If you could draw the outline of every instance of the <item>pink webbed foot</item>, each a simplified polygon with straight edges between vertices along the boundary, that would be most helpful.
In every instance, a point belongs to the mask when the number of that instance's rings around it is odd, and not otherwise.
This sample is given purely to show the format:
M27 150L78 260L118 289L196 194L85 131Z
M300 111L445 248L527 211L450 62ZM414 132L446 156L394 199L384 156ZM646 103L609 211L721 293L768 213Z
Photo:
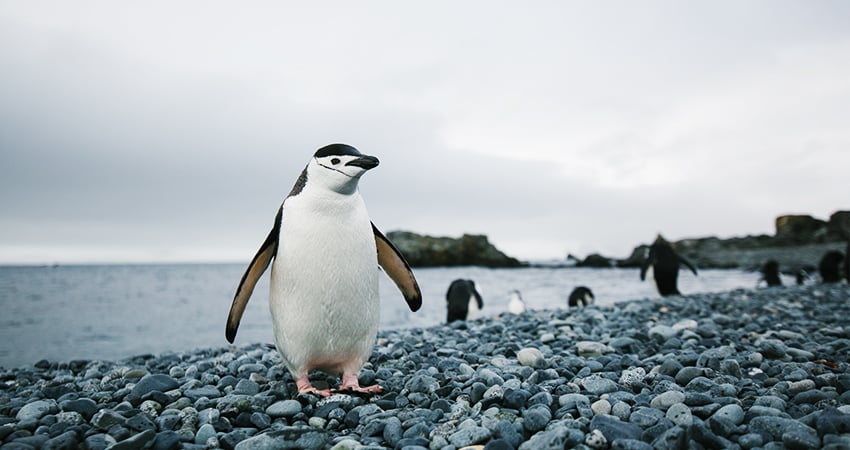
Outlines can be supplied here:
M343 375L342 383L338 390L340 392L349 392L370 395L379 394L383 392L383 388L381 386L377 385L361 387L356 375Z
M296 383L299 395L311 394L323 397L329 397L331 393L330 389L320 390L312 386L308 378L306 376L297 380L296 379Z

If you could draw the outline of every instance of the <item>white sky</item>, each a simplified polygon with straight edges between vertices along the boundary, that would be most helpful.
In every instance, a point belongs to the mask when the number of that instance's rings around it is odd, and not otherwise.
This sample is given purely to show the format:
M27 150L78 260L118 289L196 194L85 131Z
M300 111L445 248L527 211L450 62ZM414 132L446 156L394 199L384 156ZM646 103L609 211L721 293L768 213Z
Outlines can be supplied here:
M382 165L362 178L361 187L374 222L385 231L401 229L435 235L486 234L501 250L525 260L597 252L620 258L661 232L669 239L715 235L725 237L773 232L773 218L784 213L808 213L820 218L850 206L850 1L762 1L458 2L209 2L82 2L0 1L0 263L208 261L248 261L271 226L275 211L314 151L325 144L343 141L380 158Z

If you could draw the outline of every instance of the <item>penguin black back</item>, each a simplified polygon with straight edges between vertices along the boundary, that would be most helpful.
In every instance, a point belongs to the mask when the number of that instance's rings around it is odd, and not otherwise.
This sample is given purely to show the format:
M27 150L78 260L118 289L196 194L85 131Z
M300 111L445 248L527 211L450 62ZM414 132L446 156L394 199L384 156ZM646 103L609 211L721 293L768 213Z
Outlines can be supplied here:
M641 280L645 280L645 275L647 270L650 265L653 267L655 283L661 296L680 295L677 286L677 281L680 264L684 264L697 276L697 270L689 261L677 253L672 247L669 242L659 235L656 240L649 248L648 256L643 263L641 269Z
M568 306L571 307L583 306L587 306L593 303L595 299L592 290L585 286L578 286L573 290L569 296L568 301Z
M467 320L469 310L470 300L474 297L479 309L483 308L483 300L475 287L475 283L471 280L467 279L456 279L450 285L446 294L447 306L447 324L459 320Z
M826 253L820 261L818 269L823 283L831 283L840 282L842 278L840 267L844 259L844 255L840 251L834 250Z
M774 260L768 260L764 265L761 270L762 274L762 278L766 283L768 287L781 286L782 282L780 277L779 268L778 262Z

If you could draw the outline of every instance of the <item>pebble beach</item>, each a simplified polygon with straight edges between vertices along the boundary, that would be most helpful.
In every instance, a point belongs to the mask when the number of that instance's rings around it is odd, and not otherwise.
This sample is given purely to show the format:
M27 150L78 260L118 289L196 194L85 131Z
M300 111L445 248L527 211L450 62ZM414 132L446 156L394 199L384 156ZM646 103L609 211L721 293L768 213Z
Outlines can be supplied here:
M745 290L623 302L610 306L536 311L431 327L381 331L370 361L360 373L361 384L380 384L385 392L369 398L339 394L326 398L296 395L295 386L274 349L264 343L131 357L118 361L40 361L31 366L0 370L0 441L2 450L65 449L223 449L249 450L302 449L652 449L850 449L850 286L836 284ZM340 380L317 372L312 375L314 384L335 387Z

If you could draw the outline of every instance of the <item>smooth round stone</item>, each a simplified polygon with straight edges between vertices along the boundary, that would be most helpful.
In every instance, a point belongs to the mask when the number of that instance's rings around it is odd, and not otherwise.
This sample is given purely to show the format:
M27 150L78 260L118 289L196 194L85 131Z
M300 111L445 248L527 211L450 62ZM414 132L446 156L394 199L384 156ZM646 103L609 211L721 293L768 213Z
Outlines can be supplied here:
M584 356L600 356L600 355L614 352L615 350L611 347L602 343L593 341L578 341L575 345L577 351L579 355Z
M301 412L302 406L300 401L290 399L288 400L279 401L266 408L266 414L273 418L282 417L291 417Z
M652 339L658 342L664 342L674 337L678 334L678 331L672 327L667 325L656 325L648 329L648 336Z
M698 328L698 322L692 319L683 319L672 326L673 329L678 331L683 330L694 330Z
M517 354L517 358L520 364L523 366L535 368L546 368L547 363L542 352L535 348L522 348Z
M22 407L15 416L18 421L29 420L33 419L37 420L48 414L58 411L58 406L55 400L40 400L26 404Z
M594 375L582 381L582 386L590 393L597 395L614 392L619 390L619 385L615 382L609 379Z
M689 366L681 368L675 376L676 383L682 386L685 386L691 381L695 378L701 376L705 370L702 368Z
M482 443L490 439L492 436L491 432L486 428L475 426L471 426L460 430L449 436L449 442L456 447L460 448Z
M756 398L754 402L754 406L762 406L767 407L774 408L781 411L785 411L786 404L784 400L776 396L771 395L767 395Z
M195 436L195 443L205 445L209 439L216 436L216 432L214 428L211 424L207 423L199 428Z
M136 396L141 397L153 391L166 392L176 389L180 386L177 380L169 375L161 374L149 374L144 376L143 376L133 388L131 393Z
M525 429L532 433L539 431L546 427L546 426L552 418L551 412L549 408L543 405L539 405L527 409L523 415L523 425Z
M759 348L761 352L765 357L777 359L785 356L787 352L787 346L781 340L775 339L763 339L759 345Z
M627 402L619 401L614 403L611 410L612 415L619 418L624 421L629 420L631 413L631 407Z
M651 400L650 405L654 408L659 408L664 409L668 408L674 404L679 403L683 403L685 399L684 393L677 391L667 391L657 396Z
M89 419L97 412L98 406L96 402L89 398L80 398L73 400L67 400L60 403L61 410L69 412L79 412L84 418Z
M610 414L612 410L612 406L609 401L604 399L601 399L591 404L591 409L595 415L603 414L602 415L606 414Z
M714 413L711 417L719 418L727 420L736 425L740 425L744 421L745 413L741 406L734 404L730 404L723 406Z
M816 388L816 384L813 380L807 379L803 379L803 380L791 382L788 387L789 392L794 394L814 389Z
M667 419L671 420L674 424L689 427L693 424L693 417L690 408L683 403L675 403L668 408L666 415Z

